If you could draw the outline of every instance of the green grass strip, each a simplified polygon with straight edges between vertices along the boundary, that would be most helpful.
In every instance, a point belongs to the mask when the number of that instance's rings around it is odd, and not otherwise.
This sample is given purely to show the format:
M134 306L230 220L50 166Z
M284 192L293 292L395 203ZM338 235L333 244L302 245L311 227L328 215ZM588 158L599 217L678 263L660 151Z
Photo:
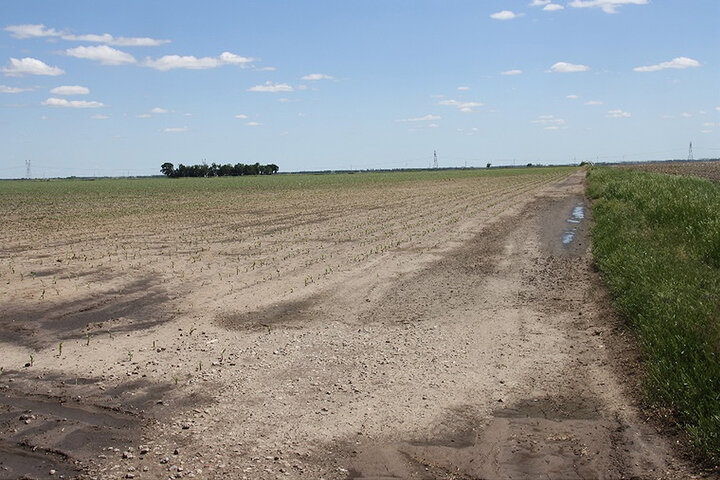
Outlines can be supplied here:
M646 359L647 389L650 401L658 406L669 407L698 450L714 463L720 460L720 184L697 178L664 175L604 167L592 167L588 173L588 195L594 199L592 210L595 222L592 232L593 250L595 260L612 292L615 305L636 331Z

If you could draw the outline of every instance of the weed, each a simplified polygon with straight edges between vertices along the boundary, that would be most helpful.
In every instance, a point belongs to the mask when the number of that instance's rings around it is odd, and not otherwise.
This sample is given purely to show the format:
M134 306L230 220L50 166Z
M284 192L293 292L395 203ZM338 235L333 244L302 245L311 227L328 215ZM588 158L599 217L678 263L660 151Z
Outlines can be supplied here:
M588 174L588 194L595 199L592 211L597 224L592 230L593 252L597 263L614 296L614 303L636 331L646 359L648 393L655 404L671 408L680 424L684 426L698 450L716 461L720 459L720 310L717 300L720 296L720 186L705 180L646 173L628 170L593 167Z

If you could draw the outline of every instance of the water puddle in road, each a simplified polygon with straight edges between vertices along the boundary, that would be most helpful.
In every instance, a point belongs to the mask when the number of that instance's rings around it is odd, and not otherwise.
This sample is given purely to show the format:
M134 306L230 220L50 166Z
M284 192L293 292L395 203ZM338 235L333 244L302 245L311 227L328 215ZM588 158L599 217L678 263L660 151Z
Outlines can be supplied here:
M567 222L571 224L580 224L585 217L585 209L584 204L580 203L573 208L571 215ZM562 241L563 245L568 245L575 239L577 227L573 227L573 228L565 230L562 236Z

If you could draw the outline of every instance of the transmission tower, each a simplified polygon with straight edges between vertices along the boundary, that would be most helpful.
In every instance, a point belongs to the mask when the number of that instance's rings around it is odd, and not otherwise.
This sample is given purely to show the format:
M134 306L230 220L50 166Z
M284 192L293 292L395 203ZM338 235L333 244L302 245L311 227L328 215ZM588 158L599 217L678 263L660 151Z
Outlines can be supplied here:
M30 160L26 160L25 162L26 168L26 179L30 179L31 177L31 162Z
M692 142L690 142L689 146L688 161L693 161L694 159L693 153Z
M434 169L438 169L438 164L437 153L438 152L434 151L433 163L433 167Z

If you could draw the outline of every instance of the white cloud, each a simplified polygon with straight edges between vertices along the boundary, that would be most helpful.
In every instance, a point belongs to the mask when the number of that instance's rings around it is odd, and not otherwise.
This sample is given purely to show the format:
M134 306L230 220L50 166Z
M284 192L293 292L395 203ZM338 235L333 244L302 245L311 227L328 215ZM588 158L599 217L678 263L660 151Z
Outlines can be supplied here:
M693 117L692 113L684 112L679 115L684 118L689 118Z
M50 90L50 93L57 95L86 95L90 93L89 88L83 86L79 86L75 85L76 86L59 86L54 88Z
M252 121L248 122L246 122L245 125L248 126L253 127L258 126L262 126L263 124L258 122Z
M91 118L97 120L103 120L111 118L107 115L98 114L96 115L92 115Z
M534 0L528 5L531 6L543 6L551 3L551 0Z
M507 10L502 10L504 11L497 12L490 15L490 18L498 20L511 20L516 18L520 15L518 15L511 11Z
M301 80L308 81L329 80L335 80L335 78L329 75L321 73L312 73L301 77Z
M701 63L696 60L686 57L678 57L668 61L653 65L637 67L633 69L636 72L653 72L668 69L683 69L693 67L699 67Z
M278 83L278 84L268 81L263 85L258 85L251 87L247 91L256 92L276 93L281 92L293 92L295 88L285 83Z
M719 106L715 108L716 111L720 111L720 106Z
M23 25L12 25L5 28L13 37L23 39L45 37L58 37L68 41L80 41L98 43L102 43L117 46L156 46L170 43L170 40L162 40L145 37L115 37L109 33L99 34L92 34L76 35L46 27L42 24L27 24Z
M429 121L440 120L441 118L440 116L429 114L428 114L421 117L417 117L411 118L394 120L397 122L418 122Z
M34 58L27 57L22 59L10 58L9 65L1 70L7 76L37 75L56 76L66 73L63 70L57 67L52 67L39 60Z
M0 93L19 93L27 91L32 91L32 89L30 88L12 87L4 85L0 85Z
M576 100L580 98L579 95L573 94L571 94L566 96L567 99Z
M550 71L558 73L569 73L582 72L590 70L590 67L585 65L568 63L566 62L558 62L550 67Z
M54 107L77 108L98 108L106 106L103 103L95 101L81 101L77 100L69 101L66 99L52 97L42 102L42 105Z
M542 115L531 121L531 123L542 126L546 130L557 130L563 128L568 128L565 126L566 122L564 119L557 117L553 115Z
M599 105L603 105L603 102L601 101L595 100L591 100L586 102L585 101L585 105L592 106Z
M136 115L136 118L144 119L148 118L152 118L152 115L148 113L142 113L144 114L140 114Z
M185 132L189 131L189 127L185 126L181 127L169 127L164 129L163 132L166 133L174 133Z
M439 125L435 123L432 123L427 125L428 128L439 128Z
M174 69L207 69L216 68L225 65L238 65L244 68L250 66L255 59L248 57L244 57L228 52L224 52L216 57L202 57L200 58L193 56L168 55L155 59L146 58L142 65L161 71L166 71Z
M247 119L248 117L248 115L243 114L242 114L235 115L235 118L240 119Z
M701 125L704 127L720 127L720 122L714 123L716 122L705 122Z
M519 75L523 73L523 71L519 69L514 69L510 70L504 71L499 74L507 76Z
M68 41L74 41L100 43L116 46L132 47L157 46L170 43L170 40L155 39L147 37L114 37L113 35L105 33L106 34L91 34L79 35L67 34L61 35L61 38Z
M466 102L454 100L450 100L445 100L438 102L438 105L449 106L454 106L458 108L461 112L468 113L472 112L474 108L480 107L485 104L478 102Z
M563 5L550 3L551 4L548 4L541 10L546 11L557 11L562 10L565 8L562 6Z
M462 91L469 91L470 89L470 87L466 86L461 86L457 87L457 90Z
M64 52L68 55L73 57L98 61L104 65L115 65L132 64L136 63L136 59L131 55L125 52L113 48L105 45L85 47L84 46L68 49Z
M568 4L574 8L601 8L606 13L612 14L617 12L617 8L620 6L629 4L638 5L645 5L649 3L649 0L574 0Z
M154 107L151 111L152 114L164 114L169 112L168 110L160 107Z
M38 24L26 24L22 25L13 25L5 27L4 30L10 33L14 38L24 39L38 37L51 37L60 36L62 33L51 28L49 29L44 26L46 25Z
M610 118L627 118L631 117L631 113L627 112L624 111L620 109L615 109L617 110L612 110L608 111L606 116Z

